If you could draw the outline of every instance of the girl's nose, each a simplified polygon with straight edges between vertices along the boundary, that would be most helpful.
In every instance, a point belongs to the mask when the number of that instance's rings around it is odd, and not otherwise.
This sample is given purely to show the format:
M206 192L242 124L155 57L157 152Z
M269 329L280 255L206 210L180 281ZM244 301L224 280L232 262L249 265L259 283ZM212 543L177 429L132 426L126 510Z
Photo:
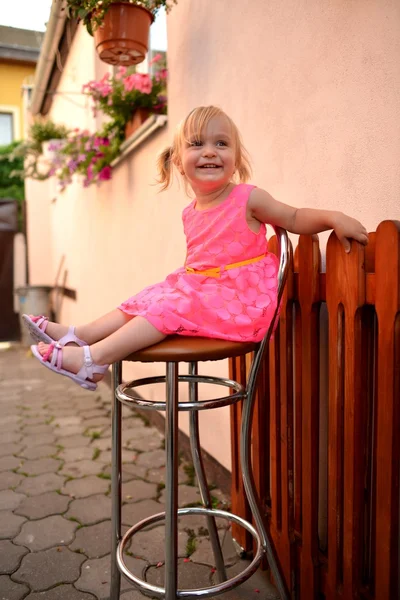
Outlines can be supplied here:
M216 154L215 149L213 145L204 145L203 148L203 156L208 157L217 155Z

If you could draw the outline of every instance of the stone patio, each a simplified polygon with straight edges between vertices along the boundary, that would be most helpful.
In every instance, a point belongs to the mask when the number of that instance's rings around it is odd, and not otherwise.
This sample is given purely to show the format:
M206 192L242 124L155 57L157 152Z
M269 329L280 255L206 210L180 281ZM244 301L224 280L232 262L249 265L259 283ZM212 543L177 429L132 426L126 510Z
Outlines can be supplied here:
M110 484L111 439L110 434L110 389L103 383L95 393L86 392L65 378L58 377L40 366L25 349L14 346L0 350L0 600L109 600L111 515ZM156 428L147 426L138 415L123 408L123 499L122 518L124 529L147 516L163 510L164 496L164 467L163 436ZM181 518L178 544L180 587L194 588L208 585L216 576L205 521L201 516ZM163 524L136 534L126 554L126 562L134 573L157 585L163 585ZM259 572L239 588L220 597L229 600L278 600L279 596L264 574ZM228 525L221 519L218 524L227 570L230 575L241 571L246 563L236 555ZM191 465L181 464L179 471L179 502L181 506L199 502L199 493L192 480ZM138 600L144 597L123 579L121 600ZM229 501L219 489L211 492L221 507L227 508Z

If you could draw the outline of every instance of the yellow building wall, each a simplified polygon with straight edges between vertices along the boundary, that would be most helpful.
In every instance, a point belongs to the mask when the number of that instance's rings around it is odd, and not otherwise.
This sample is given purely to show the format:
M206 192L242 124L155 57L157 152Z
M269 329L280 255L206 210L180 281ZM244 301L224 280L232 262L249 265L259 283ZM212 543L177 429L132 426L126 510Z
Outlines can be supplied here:
M24 64L0 62L0 112L4 111L4 107L12 107L17 110L18 117L17 124L17 130L15 133L16 139L23 139L25 128L23 104L22 87L23 83L28 83L28 77L34 75L36 64L28 65Z

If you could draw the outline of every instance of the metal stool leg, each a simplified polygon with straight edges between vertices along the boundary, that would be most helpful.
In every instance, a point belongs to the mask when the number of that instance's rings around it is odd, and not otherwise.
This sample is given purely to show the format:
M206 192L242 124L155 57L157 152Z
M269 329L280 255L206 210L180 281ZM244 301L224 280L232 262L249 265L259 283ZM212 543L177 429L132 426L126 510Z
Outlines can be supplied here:
M250 393L243 405L240 452L243 481L246 493L254 520L267 556L268 562L274 578L274 582L279 592L281 600L290 600L290 595L286 588L286 585L282 576L275 558L270 540L262 517L260 505L255 486L251 462L250 447L251 449L251 432L254 402L254 393Z
M198 411L192 411L190 414L190 441L192 457L203 505L207 508L212 508L211 498L206 478L204 466L202 458L199 436L199 422ZM223 556L217 529L216 522L214 517L207 516L207 524L214 556L216 566L220 582L226 581L227 579ZM198 383L189 382L189 398L191 402L198 402ZM189 375L197 375L198 371L196 361L189 363Z
M178 454L177 450L178 434L178 364L173 362L168 362L166 368L167 368L166 379L166 393L167 401L165 417L166 482L165 548L165 600L176 600L177 586L177 531L178 519L177 515L178 501Z
M121 539L121 408L121 404L117 399L115 394L117 387L121 384L122 376L122 362L113 363L112 372L112 458L111 481L112 517L111 518L112 537L111 552L111 577L110 600L119 600L120 594L120 588L121 574L117 564L116 556L117 554L117 547Z

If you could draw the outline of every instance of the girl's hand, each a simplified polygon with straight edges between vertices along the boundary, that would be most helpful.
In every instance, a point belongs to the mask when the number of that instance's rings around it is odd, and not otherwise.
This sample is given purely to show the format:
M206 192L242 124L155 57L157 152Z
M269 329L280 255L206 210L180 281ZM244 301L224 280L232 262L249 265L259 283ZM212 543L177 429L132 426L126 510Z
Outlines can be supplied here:
M350 252L351 246L350 240L354 239L364 245L368 245L368 233L364 226L357 220L344 214L339 212L335 217L334 221L333 228L339 240L342 244L346 252Z

